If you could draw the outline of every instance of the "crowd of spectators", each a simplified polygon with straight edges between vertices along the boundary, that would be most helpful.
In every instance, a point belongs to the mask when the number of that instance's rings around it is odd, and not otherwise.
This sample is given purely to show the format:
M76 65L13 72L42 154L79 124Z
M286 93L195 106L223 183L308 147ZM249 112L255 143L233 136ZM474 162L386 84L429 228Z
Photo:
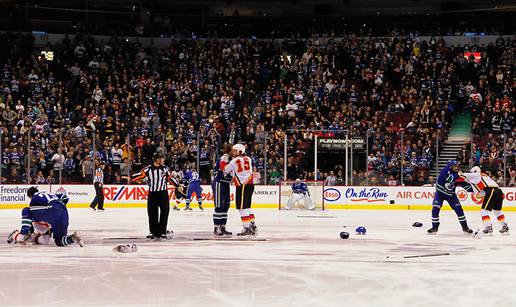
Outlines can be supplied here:
M368 153L364 152L364 167L353 166L352 184L400 184L403 169L404 183L418 185L433 183L428 171L435 165L437 136L444 140L454 113L466 108L482 114L476 116L473 128L491 132L493 141L479 147L479 164L501 160L485 153L499 150L499 135L502 130L510 134L509 150L514 153L514 101L512 73L506 63L508 56L514 52L514 42L502 40L487 47L469 46L470 50L484 52L480 63L463 57L464 48L448 46L439 38L423 41L413 36L378 38L350 36L343 39L326 38L276 41L262 40L175 40L165 49L147 47L114 37L108 41L97 41L91 36L78 35L46 47L55 54L52 61L36 53L30 35L1 34L7 50L6 62L1 69L0 115L2 119L2 182L15 183L91 182L95 162L103 161L107 163L105 183L125 183L128 175L148 163L156 149L165 152L167 165L180 169L198 166L203 182L209 182L211 167L223 143L244 142L255 166L255 182L275 184L283 177L285 135L287 139L287 178L326 179L332 170L338 184L345 178L343 166L312 171L314 135L334 137L344 129L350 138L367 139ZM495 125L494 116L500 116L499 131ZM474 93L481 96L480 103L473 98ZM491 118L491 126L482 125Z

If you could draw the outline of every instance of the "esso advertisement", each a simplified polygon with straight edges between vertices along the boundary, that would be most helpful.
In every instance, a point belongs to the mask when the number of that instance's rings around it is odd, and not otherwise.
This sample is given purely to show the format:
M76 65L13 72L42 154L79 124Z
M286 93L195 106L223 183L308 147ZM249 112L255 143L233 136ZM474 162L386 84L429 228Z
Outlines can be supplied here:
M396 190L400 190L392 187L352 187L337 186L333 187L325 187L324 195L325 205L328 205L331 209L331 205L365 204L388 204L395 200Z
M323 195L325 202L336 202L340 200L341 196L341 192L336 188L326 188Z

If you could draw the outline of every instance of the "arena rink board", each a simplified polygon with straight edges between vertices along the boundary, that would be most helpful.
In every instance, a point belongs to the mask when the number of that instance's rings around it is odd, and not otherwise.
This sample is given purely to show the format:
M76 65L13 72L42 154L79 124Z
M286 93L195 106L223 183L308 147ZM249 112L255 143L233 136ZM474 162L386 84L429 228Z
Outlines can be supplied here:
M435 187L383 187L331 186L325 188L323 196L325 200L325 210L344 209L395 210L430 210L435 191ZM105 204L106 208L119 208L146 207L147 187L143 185L104 185ZM95 193L93 185L38 185L39 190L55 193L66 193L70 199L68 207L73 208L87 207L94 197ZM25 194L30 185L0 185L0 209L21 208L27 205L29 201ZM253 199L253 208L278 208L279 196L279 186L256 185ZM461 188L457 188L457 195L465 210L478 210L482 200L467 192ZM502 188L505 194L504 207L505 211L516 211L516 188ZM207 208L213 208L213 194L210 185L203 185L203 206ZM169 193L171 200L175 199L174 189L170 186ZM234 188L232 185L231 190L232 207L234 199ZM195 198L192 202L194 209L197 205ZM442 209L449 210L449 206L445 204Z

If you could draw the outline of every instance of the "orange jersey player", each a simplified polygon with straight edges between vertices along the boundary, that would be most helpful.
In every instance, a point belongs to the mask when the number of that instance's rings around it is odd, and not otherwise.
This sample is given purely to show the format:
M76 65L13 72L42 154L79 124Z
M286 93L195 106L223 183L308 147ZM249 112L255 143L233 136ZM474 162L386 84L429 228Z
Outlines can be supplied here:
M233 182L236 187L236 208L239 210L244 229L237 236L253 236L257 234L257 229L254 215L251 210L252 198L254 192L253 175L253 167L251 158L245 155L245 146L241 144L235 144L232 148L232 153L233 159L224 168L224 173L233 175Z

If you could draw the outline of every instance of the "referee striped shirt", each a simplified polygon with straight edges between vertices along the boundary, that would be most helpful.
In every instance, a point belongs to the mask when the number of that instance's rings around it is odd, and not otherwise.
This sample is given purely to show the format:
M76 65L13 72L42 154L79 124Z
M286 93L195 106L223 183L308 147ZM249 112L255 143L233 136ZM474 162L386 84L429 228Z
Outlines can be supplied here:
M93 183L98 183L103 184L104 176L102 168L100 168L100 167L96 169Z
M131 181L140 181L146 179L149 186L149 192L167 191L167 187L168 182L172 179L172 174L170 170L167 166L160 166L156 167L155 165L149 165L141 170L140 172L135 174L131 176Z

